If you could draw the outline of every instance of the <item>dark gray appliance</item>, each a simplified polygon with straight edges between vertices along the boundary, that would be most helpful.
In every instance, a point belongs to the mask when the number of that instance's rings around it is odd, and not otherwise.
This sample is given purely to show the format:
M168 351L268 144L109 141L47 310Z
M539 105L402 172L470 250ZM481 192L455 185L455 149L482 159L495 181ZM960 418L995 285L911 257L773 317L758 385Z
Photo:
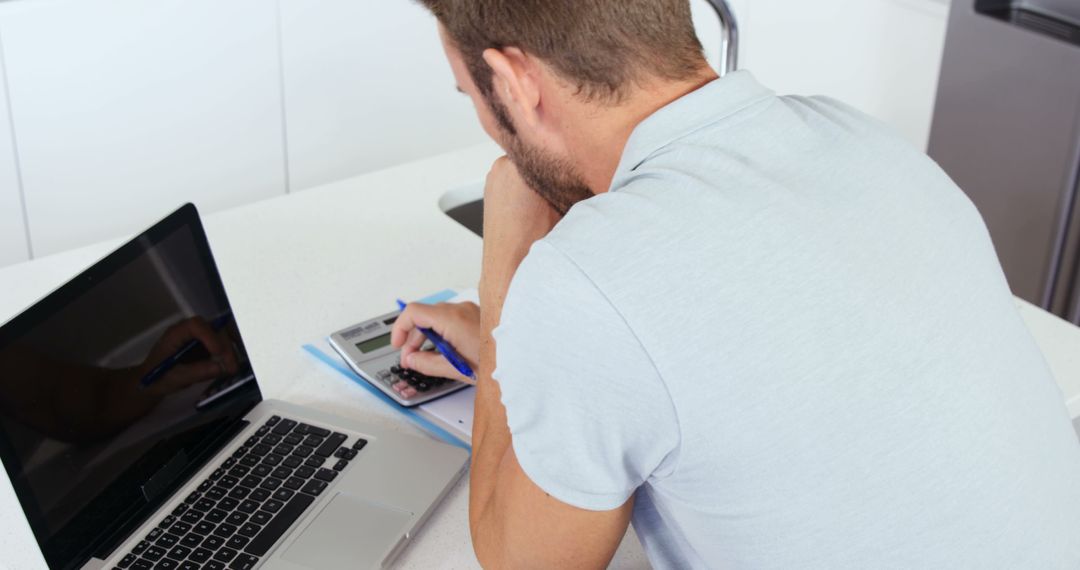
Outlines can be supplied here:
M1080 0L953 0L929 149L929 153L970 196L985 219L1014 294L1080 325L1080 121Z

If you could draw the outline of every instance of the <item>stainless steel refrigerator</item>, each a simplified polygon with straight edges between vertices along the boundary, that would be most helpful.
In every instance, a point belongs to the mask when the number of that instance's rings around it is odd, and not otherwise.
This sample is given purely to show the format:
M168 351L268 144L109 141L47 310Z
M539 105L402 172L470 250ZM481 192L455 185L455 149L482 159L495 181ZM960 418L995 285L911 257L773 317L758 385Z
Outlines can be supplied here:
M973 200L986 221L1014 294L1080 325L1080 144L1080 0L953 0L951 9L929 152Z

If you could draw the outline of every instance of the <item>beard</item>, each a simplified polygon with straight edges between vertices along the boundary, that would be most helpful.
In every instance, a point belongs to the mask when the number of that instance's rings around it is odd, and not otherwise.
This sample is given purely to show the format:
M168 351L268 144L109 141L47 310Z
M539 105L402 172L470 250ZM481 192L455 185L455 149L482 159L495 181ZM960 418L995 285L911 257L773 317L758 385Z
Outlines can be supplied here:
M567 159L545 150L528 145L518 136L516 128L505 106L493 97L487 97L490 106L504 137L504 147L510 161L514 163L525 182L561 216L565 216L573 205L594 196L575 166Z

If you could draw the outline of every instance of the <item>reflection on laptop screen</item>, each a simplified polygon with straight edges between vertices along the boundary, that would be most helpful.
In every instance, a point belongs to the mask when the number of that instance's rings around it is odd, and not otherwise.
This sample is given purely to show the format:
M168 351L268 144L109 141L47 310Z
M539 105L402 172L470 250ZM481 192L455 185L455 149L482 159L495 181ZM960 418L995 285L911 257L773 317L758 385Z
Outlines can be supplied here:
M129 532L244 425L239 419L261 399L244 346L194 208L188 205L0 329L0 454L48 563L53 568L76 567Z

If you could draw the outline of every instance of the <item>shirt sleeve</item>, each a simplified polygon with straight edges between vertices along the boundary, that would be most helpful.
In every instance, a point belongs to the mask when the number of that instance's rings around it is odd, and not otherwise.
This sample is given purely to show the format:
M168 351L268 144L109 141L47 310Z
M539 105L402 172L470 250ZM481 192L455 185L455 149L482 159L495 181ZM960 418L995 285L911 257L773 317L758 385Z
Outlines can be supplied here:
M650 358L622 316L584 272L552 245L540 240L521 264L510 286L499 325L495 332L497 368L493 376L499 383L517 460L530 479L547 493L572 506L595 511L617 509L674 454L680 440L677 419L671 399Z

